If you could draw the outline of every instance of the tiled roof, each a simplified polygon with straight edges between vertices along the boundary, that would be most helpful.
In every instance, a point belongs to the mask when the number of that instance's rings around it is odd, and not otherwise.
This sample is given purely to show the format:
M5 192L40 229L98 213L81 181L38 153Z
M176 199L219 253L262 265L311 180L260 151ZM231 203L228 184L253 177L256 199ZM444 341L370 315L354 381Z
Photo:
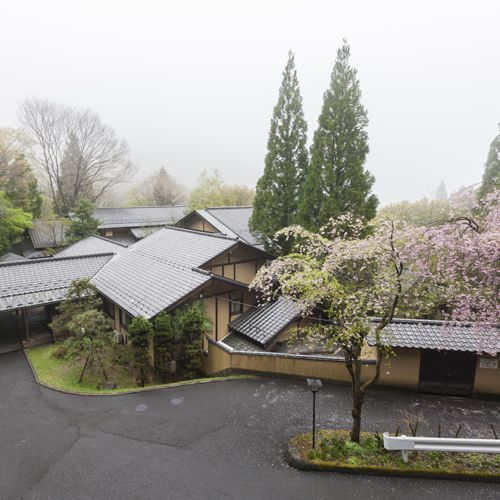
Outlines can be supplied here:
M26 257L10 252L8 252L0 256L0 263L11 262L19 261L28 260Z
M162 228L164 226L150 226L148 227L140 227L130 228L130 231L136 240L142 239L154 233Z
M91 278L111 259L112 253L79 257L62 257L0 264L0 311L11 310L24 307L46 304L59 301L63 299L69 286L73 280L83 278Z
M139 227L164 225L174 224L183 217L186 207L184 206L168 206L158 207L140 207L118 208L97 208L94 212L94 216L99 222L99 228Z
M137 242L129 247L131 251L143 254L189 267L199 267L237 244L235 239L220 235L172 227L165 227L146 238Z
M34 249L54 248L62 246L64 243L65 236L68 223L66 221L58 219L54 220L46 220L34 219L32 222L34 226L28 230Z
M263 348L260 347L243 336L234 332L232 332L219 342L223 343L226 346L236 351L253 352L265 352Z
M247 310L229 325L230 329L250 339L263 347L267 347L281 331L292 322L300 318L300 311L297 305L291 300L280 297L277 301L261 306Z
M382 337L383 342L394 347L477 352L500 352L500 329L486 330L471 324L463 324L457 325L449 324L443 321L410 319L395 319L383 330ZM374 338L373 333L368 340L369 344L374 345Z
M208 219L214 226L224 234L231 236L235 235L250 245L257 246L261 244L261 242L257 236L249 230L249 221L253 212L253 208L251 207L216 207L208 208L199 211L200 216L203 212L205 216L209 216L219 222L218 226Z
M89 236L67 247L56 254L57 257L78 256L105 253L120 253L127 247L119 243L99 236Z
M131 246L124 252L112 259L92 280L100 292L134 316L152 317L161 311L174 305L182 299L211 282L212 278L208 272L201 271L198 267L237 244L236 240L222 236L175 228L166 227Z

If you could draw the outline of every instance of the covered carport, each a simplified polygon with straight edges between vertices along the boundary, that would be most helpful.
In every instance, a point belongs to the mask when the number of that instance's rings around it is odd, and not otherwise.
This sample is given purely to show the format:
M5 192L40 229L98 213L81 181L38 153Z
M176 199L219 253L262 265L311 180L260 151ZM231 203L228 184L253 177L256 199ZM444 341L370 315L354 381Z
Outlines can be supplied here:
M18 350L22 348L21 339L19 335L19 326L15 315L11 313L0 313L0 354L2 354Z
M51 320L56 304L62 301L65 297L68 289L74 280L93 277L112 257L112 253L22 261L0 264L0 352L19 349L21 345L21 340L30 341L33 328L45 328L49 331L46 325Z

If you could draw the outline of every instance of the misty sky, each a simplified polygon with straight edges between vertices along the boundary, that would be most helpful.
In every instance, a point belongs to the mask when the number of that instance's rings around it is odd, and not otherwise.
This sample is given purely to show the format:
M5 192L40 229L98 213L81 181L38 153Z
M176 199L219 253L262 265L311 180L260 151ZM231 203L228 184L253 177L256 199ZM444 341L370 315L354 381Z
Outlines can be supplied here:
M253 185L262 173L270 120L277 97L288 48L294 51L311 139L338 48L345 36L351 45L352 63L358 68L364 103L369 113L370 154L366 165L376 177L375 191L384 203L432 195L441 180L445 180L448 191L480 181L488 149L500 123L500 1L380 1L206 1L91 1L3 1L0 10L1 69L0 126L17 126L17 102L31 95L94 110L129 143L132 159L140 167L139 177L162 165L181 182L191 187L202 169L219 168L228 181Z

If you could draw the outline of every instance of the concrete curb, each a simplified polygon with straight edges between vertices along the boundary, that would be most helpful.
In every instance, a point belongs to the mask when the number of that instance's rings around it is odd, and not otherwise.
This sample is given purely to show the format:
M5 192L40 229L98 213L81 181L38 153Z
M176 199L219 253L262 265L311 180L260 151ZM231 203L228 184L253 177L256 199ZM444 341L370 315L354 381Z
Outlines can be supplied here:
M299 457L294 448L290 446L290 439L287 445L287 449L284 457L287 464L296 469L305 471L320 472L337 472L358 475L364 474L382 476L412 478L453 480L483 482L488 483L500 483L500 475L494 476L482 473L466 473L438 472L414 470L402 470L382 467L380 466L358 466L347 464L316 463L310 460L306 460Z
M93 396L105 397L109 396L113 397L140 393L157 391L171 389L184 386L205 384L209 383L224 382L239 380L255 379L259 377L248 375L238 376L234 375L232 376L208 378L190 380L175 382L168 384L163 384L142 388L132 389L114 393L90 392L74 392L52 386L40 380L38 374L29 357L26 353L24 349L22 349L23 354L28 363L33 376L37 384L50 390L68 395L79 396Z

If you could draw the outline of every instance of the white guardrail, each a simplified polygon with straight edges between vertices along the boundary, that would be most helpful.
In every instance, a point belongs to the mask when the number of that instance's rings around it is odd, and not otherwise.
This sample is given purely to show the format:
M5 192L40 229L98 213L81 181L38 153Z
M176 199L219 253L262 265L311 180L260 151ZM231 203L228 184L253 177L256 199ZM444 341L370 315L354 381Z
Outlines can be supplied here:
M404 435L398 436L391 436L386 431L383 436L384 438L384 448L388 450L401 450L404 462L408 462L408 451L436 451L455 452L478 453L500 453L500 440L496 439L473 439L451 438L417 437L409 437Z

